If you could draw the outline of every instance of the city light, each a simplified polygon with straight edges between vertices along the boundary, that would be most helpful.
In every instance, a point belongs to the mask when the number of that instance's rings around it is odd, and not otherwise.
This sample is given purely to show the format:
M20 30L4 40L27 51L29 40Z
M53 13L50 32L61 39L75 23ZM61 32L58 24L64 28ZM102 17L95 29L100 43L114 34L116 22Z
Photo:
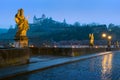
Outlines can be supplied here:
M108 36L108 40L111 40L112 38L112 36Z
M104 32L102 35L103 39L104 38L107 36Z
M110 35L108 35L104 33L102 35L102 39L103 37L106 41L107 39L108 44L107 42L107 47L110 47L111 45L112 36Z
M113 37L104 33L102 35L103 38L108 38L106 39L111 40L112 38Z

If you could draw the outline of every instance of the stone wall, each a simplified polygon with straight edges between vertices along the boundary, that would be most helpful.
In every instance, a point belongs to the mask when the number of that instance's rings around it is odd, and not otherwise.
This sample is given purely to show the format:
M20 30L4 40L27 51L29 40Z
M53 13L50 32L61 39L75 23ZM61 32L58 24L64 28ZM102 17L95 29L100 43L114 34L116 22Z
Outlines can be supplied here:
M30 48L31 54L32 55L48 55L61 56L78 56L82 55L91 54L99 52L105 52L106 50L106 48ZM112 51L116 50L120 50L119 48L111 48Z
M104 48L28 48L30 49L26 48L22 49L15 48L13 49L0 49L0 67L14 65L19 65L28 63L29 61L30 56L45 55L61 56L78 56L82 55L91 54L99 52L104 52L107 50ZM111 48L112 51L116 50L120 50L119 48Z
M78 56L83 55L96 53L101 52L105 52L106 50L106 48L73 48L72 51L72 55L70 56Z
M72 51L72 49L70 48L30 48L31 54L32 55L48 55L61 56L68 56Z
M30 58L29 54L29 52L30 54L29 49L20 49L14 48L16 49L0 49L0 67L6 66L15 65L25 64L29 62L29 56Z
M90 49L89 50L85 48L30 48L30 50L33 56L34 55L48 55L61 56L77 56L82 54L86 54L87 52L90 53L90 50L94 52L96 52ZM98 49L98 51L99 51L99 50ZM102 51L103 51L103 50L102 49Z

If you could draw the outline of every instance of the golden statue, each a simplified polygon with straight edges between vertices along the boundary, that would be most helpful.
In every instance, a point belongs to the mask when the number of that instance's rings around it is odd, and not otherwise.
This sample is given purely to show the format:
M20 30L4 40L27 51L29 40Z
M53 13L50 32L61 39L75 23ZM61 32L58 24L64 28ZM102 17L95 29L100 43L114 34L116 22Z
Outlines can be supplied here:
M16 15L15 16L15 21L17 25L18 30L17 31L16 35L15 36L15 43L14 44L16 48L21 48L28 47L28 39L26 35L27 31L29 28L28 20L24 17L24 13L23 9L19 9Z
M93 33L91 34L89 34L90 41L89 45L93 47L94 45L94 37Z
M25 37L28 29L29 29L28 20L24 17L24 13L23 9L19 9L16 15L15 16L15 21L18 27L18 29L15 37L18 38L22 36L23 37Z

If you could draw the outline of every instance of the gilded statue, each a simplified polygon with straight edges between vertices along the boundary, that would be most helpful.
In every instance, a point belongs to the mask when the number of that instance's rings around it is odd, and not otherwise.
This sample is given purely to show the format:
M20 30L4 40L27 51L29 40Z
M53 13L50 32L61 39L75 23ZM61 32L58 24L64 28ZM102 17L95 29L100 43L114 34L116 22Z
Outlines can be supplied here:
M89 34L90 41L89 45L93 47L94 45L94 37L93 33L91 34Z
M25 37L28 29L29 29L29 27L28 20L24 17L24 13L23 9L19 9L16 15L15 16L15 21L17 25L18 29L15 37L17 38L21 37Z

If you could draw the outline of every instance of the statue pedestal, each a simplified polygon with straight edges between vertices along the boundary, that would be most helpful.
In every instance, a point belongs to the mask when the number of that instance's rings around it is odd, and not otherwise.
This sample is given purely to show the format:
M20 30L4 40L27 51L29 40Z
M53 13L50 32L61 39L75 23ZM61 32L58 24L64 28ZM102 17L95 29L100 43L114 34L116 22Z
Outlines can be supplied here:
M23 48L28 47L28 38L25 36L19 36L21 37L16 37L15 40L14 44L15 48Z

